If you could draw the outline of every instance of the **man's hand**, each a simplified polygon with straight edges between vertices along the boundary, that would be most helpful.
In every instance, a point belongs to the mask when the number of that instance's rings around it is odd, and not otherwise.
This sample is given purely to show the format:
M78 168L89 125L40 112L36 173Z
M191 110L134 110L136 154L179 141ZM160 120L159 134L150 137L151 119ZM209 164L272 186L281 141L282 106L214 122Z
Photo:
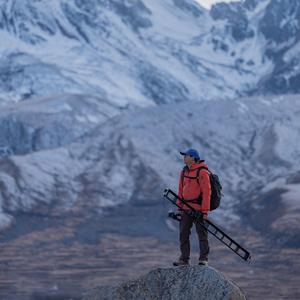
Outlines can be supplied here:
M185 212L183 210L179 209L178 209L176 213L179 215L181 215Z
M168 213L168 217L169 217L175 220L180 221L181 219L181 214L177 212L176 213L174 212L170 212Z

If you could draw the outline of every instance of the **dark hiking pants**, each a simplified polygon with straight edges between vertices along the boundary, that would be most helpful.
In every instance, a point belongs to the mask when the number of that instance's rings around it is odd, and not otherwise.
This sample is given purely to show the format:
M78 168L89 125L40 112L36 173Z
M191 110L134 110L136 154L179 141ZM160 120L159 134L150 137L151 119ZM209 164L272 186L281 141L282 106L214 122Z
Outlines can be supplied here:
M191 229L193 225L194 222L195 224L199 242L199 246L200 250L199 260L207 260L208 258L209 250L208 237L207 230L203 227L200 224L201 220L196 221L195 217L190 216L185 213L182 213L182 217L180 223L180 241L181 259L185 260L189 260L190 256L190 240L189 238L191 233Z

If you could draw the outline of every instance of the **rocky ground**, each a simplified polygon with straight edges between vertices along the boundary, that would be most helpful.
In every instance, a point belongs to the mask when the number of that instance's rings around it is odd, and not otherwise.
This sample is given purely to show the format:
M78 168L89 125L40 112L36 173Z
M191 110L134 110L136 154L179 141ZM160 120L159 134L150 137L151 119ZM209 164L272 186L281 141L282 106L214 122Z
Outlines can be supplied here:
M83 216L79 207L66 216L61 216L54 211L45 213L42 207L34 215L20 214L14 226L1 234L0 247L0 300L80 299L87 290L100 285L111 285L132 279L158 267L168 267L178 255L177 233L167 229L162 213L157 213L156 207L137 207L133 205L127 205L104 213L102 217L87 210ZM251 252L253 259L251 264L246 263L219 242L210 237L211 247L210 265L226 275L240 287L248 299L300 299L299 281L300 277L300 250L296 248L277 248L267 244L260 234L253 230L236 227L228 232ZM192 263L197 264L197 247L194 233L193 240L193 252Z
M195 265L176 268L172 267L164 268L157 268L136 279L127 281L123 283L113 286L102 286L91 290L86 294L82 300L98 300L102 299L109 300L126 300L139 299L150 300L155 299L174 300L184 300L188 299L193 300L223 300L227 299L234 300L247 300L240 289L221 273L209 266L203 266Z

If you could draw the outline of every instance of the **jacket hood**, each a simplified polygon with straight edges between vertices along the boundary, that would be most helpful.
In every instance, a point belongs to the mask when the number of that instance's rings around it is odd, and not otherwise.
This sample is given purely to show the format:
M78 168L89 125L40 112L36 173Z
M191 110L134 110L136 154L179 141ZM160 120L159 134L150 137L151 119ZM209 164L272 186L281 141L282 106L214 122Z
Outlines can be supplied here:
M201 167L203 167L208 168L208 167L204 160L200 160L200 161L196 163L196 162L192 164L190 168L188 169L191 170L195 170Z

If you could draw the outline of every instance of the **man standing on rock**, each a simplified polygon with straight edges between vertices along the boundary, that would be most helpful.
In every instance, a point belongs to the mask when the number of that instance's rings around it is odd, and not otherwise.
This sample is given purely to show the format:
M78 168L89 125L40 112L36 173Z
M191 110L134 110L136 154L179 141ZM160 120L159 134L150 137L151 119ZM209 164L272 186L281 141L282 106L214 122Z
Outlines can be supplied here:
M204 160L200 160L200 157L197 151L193 149L190 149L185 152L180 152L180 154L184 156L184 160L185 166L180 174L178 194L180 198L184 200L197 211L203 214L203 218L206 220L210 206L211 189L209 172ZM196 221L196 217L192 214L190 209L179 200L176 203L181 207L179 211L181 215L180 228L180 247L181 255L178 261L173 263L174 266L182 266L189 265L190 251L190 239L191 229L194 223L195 223L197 233L199 242L200 253L199 258L199 265L208 265L208 260L209 248L207 231L201 224L201 220Z

